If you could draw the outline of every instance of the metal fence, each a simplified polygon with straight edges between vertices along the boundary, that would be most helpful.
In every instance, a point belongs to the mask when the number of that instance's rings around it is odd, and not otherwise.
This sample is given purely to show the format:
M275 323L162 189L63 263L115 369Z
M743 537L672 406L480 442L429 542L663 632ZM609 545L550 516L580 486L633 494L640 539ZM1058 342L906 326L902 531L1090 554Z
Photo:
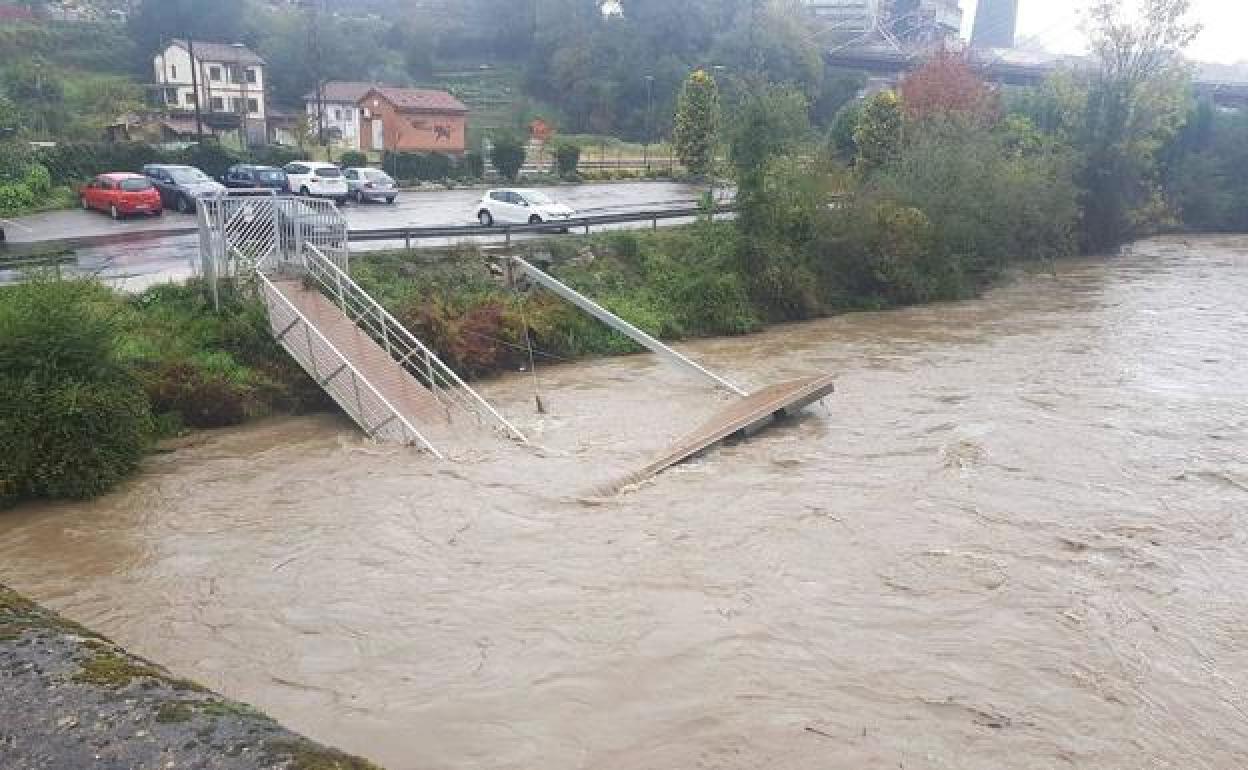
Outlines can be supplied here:
M278 196L270 190L259 191L243 190L221 196L198 199L197 211L200 245L198 264L192 266L194 271L205 279L211 288L215 302L219 301L219 285L220 281L249 276L256 271L276 270L286 266L302 267L302 257L308 247L315 247L321 255L345 271L349 268L349 244L346 220L332 201Z

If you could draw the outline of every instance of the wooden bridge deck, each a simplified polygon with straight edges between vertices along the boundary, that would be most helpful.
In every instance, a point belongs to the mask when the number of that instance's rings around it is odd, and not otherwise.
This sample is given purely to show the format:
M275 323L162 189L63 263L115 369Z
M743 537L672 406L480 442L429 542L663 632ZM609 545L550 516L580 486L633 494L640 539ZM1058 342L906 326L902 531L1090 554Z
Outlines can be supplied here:
M347 317L340 308L315 288L306 288L300 279L281 278L273 281L274 287L283 294L385 399L434 445L441 448L453 444L456 433L468 429L469 420L458 420L464 424L452 426L451 411L396 361L372 338Z
M646 480L735 436L749 436L764 428L776 419L795 415L807 406L822 399L835 391L834 378L830 375L808 377L772 385L728 404L697 429L677 440L673 446L644 467L598 492L605 497L617 493L626 486Z

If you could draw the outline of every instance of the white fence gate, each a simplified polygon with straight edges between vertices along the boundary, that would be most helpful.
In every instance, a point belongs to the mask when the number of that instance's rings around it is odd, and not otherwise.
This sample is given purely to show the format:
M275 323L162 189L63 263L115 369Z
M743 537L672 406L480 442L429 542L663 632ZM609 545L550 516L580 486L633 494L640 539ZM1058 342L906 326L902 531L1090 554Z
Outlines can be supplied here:
M334 203L328 200L279 196L270 191L231 191L228 195L199 199L197 209L200 240L200 260L194 271L209 284L215 303L219 303L219 281L248 277L256 270L267 273L278 272L287 267L301 268L309 245L345 272L349 270L349 247L346 221Z

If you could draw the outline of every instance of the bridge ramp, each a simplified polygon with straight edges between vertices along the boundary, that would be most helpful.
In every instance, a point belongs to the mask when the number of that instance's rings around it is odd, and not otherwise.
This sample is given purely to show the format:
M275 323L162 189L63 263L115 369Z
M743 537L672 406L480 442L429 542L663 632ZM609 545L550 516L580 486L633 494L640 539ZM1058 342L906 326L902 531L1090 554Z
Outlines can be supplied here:
M377 342L344 313L342 309L316 288L306 286L301 278L276 277L269 283L351 366L391 407L417 430L434 448L450 447L463 440L465 431L475 432L478 427L475 421L456 414L444 400L438 398L414 377ZM334 371L334 361L314 364L310 373L320 381ZM306 369L310 368L301 355L296 355ZM275 334L281 334L283 330L275 328Z

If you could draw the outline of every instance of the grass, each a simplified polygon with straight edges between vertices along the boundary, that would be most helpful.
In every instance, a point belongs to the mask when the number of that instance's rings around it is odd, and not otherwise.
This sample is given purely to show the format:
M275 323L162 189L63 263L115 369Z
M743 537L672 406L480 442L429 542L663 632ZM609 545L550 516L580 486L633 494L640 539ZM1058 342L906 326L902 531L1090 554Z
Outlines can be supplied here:
M163 674L154 667L111 652L98 653L83 664L79 672L71 678L76 682L116 689L124 688L137 679L164 679Z

